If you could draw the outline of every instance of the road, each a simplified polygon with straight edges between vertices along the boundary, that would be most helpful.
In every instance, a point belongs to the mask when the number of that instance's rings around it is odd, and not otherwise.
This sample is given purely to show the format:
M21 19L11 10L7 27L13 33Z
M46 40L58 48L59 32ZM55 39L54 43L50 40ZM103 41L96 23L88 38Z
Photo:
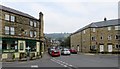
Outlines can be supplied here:
M82 54L77 55L79 54L72 54L69 56L68 54L68 56L52 57L50 56L46 53L43 57L43 58L35 60L30 61L14 62L4 62L2 63L2 67L26 67L35 68L42 67L42 68L46 67L50 68L48 67L52 67L56 68L57 66L57 69L61 67L69 69L77 69L81 67L110 67L110 68L114 67L118 67L118 56L114 55L90 55L86 54L88 55Z

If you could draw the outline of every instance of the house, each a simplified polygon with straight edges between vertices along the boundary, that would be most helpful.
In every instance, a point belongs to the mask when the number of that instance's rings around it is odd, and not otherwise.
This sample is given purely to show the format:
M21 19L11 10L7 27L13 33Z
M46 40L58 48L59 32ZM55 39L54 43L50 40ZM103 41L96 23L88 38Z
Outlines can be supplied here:
M14 9L0 5L0 46L2 46L2 59L8 59L6 58L11 57L13 59L21 59L22 61L22 58L27 58L28 56L28 54L31 58L35 57L43 55L42 54L41 52L43 51L44 43L44 27L43 14L41 11L39 14L39 19L36 18L30 15Z
M94 22L78 30L70 35L70 38L71 48L75 48L76 49L80 52L85 53L91 52L98 53L118 53L120 49L120 32L119 34L120 30L120 19L107 20L105 17L104 21L96 22Z

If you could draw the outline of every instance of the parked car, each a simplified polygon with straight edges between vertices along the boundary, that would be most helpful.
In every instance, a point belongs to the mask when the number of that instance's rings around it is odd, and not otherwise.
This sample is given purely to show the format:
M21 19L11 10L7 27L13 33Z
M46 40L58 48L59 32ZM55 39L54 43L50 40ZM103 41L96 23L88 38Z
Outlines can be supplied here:
M56 49L50 48L48 48L48 52L51 56L52 51Z
M71 54L69 50L70 49L65 48L61 50L61 55L70 55Z
M60 55L60 51L58 50L52 50L50 55L53 57L61 56Z
M73 54L77 54L77 50L73 49L68 50Z

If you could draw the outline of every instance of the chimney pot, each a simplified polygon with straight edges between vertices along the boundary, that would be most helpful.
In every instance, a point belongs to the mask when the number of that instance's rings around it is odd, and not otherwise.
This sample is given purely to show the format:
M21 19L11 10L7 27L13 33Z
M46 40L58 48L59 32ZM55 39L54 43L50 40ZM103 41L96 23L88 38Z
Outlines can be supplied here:
M105 16L104 21L107 21L107 18Z

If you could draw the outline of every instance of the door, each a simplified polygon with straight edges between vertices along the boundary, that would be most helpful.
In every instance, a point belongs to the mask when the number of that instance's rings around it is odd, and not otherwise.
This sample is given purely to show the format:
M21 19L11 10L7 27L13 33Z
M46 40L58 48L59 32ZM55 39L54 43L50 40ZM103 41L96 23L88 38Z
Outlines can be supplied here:
M112 45L108 45L108 52L112 52Z
M100 52L103 52L104 50L104 45L100 45Z
M77 50L79 53L79 49L80 49L78 45Z

